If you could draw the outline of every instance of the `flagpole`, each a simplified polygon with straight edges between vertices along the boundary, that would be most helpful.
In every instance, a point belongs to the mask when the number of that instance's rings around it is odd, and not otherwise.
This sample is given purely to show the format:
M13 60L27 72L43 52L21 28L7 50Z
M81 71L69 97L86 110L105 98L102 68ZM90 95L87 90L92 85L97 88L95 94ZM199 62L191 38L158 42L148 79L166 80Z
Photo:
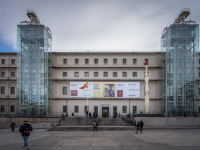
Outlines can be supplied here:
M88 92L87 94L87 108L88 114L89 114L88 101ZM87 82L88 84L88 81Z

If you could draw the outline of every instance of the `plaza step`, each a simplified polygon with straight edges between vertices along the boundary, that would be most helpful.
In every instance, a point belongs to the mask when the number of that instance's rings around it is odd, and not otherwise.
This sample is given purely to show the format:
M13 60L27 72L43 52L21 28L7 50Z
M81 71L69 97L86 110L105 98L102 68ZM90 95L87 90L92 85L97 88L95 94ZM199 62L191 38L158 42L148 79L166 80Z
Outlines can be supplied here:
M93 127L91 126L59 126L57 127L53 127L48 129L47 131L93 131ZM136 130L135 126L98 126L98 131L136 131ZM191 129L200 129L200 127L144 127L144 133L147 130L183 130L188 129L186 130Z
M96 122L97 118L88 118L80 117L76 117L74 118L66 118L65 121L62 122L61 126L92 126L95 120ZM121 118L98 118L98 126L133 126L133 122L130 120L125 120Z

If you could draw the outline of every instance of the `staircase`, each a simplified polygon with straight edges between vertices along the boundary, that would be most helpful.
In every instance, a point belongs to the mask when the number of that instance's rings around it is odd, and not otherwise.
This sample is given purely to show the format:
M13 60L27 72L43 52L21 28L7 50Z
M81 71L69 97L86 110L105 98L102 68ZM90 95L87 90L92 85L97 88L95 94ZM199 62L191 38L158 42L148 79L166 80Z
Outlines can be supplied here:
M94 121L96 121L97 119L97 118L89 118L77 117L75 118L66 118L64 122L60 125L63 126L93 126ZM133 123L130 121L125 120L120 118L98 118L98 127L99 126L133 126Z
M76 117L74 118L65 118L65 122L64 120L61 125L57 127L53 127L47 130L50 131L92 131L93 127L93 122L97 120L97 118L88 118L80 117ZM98 118L98 129L100 131L130 131L135 130L135 127L133 123L130 119L118 118Z

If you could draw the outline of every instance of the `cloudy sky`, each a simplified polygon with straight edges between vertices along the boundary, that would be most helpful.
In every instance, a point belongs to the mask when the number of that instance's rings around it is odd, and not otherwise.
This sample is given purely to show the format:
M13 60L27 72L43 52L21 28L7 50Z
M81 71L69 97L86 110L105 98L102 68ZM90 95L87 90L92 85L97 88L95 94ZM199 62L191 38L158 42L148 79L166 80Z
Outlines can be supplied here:
M182 8L190 8L191 13L188 19L196 21L200 24L200 0L0 0L0 51L13 50L16 48L17 30L17 25L21 21L28 20L26 13L26 9L32 9L36 11L40 19L41 23L47 26L51 29L53 36L53 49L110 49L140 49L138 50L147 49L151 50L154 49L160 49L160 39L163 29L173 23L176 16Z

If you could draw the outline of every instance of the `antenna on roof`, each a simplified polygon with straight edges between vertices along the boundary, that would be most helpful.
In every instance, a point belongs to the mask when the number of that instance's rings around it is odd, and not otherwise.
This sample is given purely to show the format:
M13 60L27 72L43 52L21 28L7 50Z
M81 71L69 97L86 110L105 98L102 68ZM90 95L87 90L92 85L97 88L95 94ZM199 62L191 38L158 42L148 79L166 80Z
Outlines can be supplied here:
M19 23L24 23L30 25L41 25L39 18L37 15L37 13L33 10L28 9L27 11L27 15L31 21L26 21L26 20Z
M174 25L175 24L185 24L196 23L196 21L190 21L192 20L186 21L185 20L190 14L190 9L189 8L185 8L181 10L175 19Z

